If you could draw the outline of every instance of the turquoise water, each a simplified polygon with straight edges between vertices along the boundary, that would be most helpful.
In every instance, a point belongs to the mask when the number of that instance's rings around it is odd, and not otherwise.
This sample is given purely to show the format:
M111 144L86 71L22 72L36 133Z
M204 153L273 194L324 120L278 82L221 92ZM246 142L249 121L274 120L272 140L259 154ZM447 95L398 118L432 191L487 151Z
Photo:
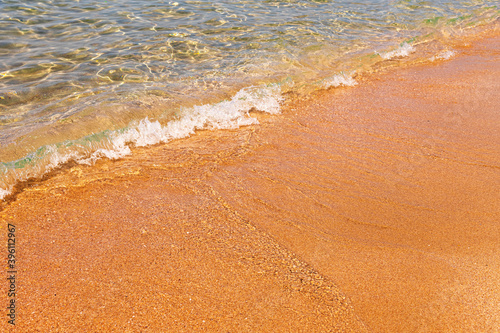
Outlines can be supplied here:
M127 153L127 139L136 144L138 139L128 129L142 125L146 131L160 131L158 143L192 134L196 129L235 127L255 122L247 116L248 109L257 108L273 113L278 112L283 92L319 82L330 82L329 85L354 84L350 77L340 73L355 73L355 60L365 55L378 55L382 58L399 58L413 51L412 42L422 36L441 36L497 20L499 12L496 1L412 1L326 1L196 1L90 0L72 1L62 0L26 2L3 0L0 4L0 149L1 173L0 188L7 192L17 181L39 176L48 170L72 159L89 163L100 157L118 157ZM143 121L147 117L159 121L161 128L148 128L155 122ZM142 140L145 145L155 141ZM114 146L121 139L119 149ZM113 150L123 154L108 153Z

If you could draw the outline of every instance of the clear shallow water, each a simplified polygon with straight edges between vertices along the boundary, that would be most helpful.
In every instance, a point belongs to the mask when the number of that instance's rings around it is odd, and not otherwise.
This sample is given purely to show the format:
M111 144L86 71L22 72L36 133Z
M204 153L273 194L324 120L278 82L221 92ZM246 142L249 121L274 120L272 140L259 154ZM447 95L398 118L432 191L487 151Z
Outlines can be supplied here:
M448 33L495 20L499 12L496 1L251 1L196 1L92 0L70 1L63 0L30 2L4 1L0 3L0 159L0 188L8 191L17 181L39 176L60 164L72 159L90 162L100 157L118 157L128 153L127 142L144 145L189 135L199 128L228 128L255 122L246 114L251 107L274 113L282 92L308 85L315 87L355 83L350 77L336 74L343 72L350 73L357 70L355 58L380 52L380 58L397 58L414 51L410 41L423 35ZM136 123L146 117L158 119L164 127L149 127L150 122ZM397 50L402 41L410 42ZM144 126L141 135L136 126ZM145 134L149 139L139 140Z

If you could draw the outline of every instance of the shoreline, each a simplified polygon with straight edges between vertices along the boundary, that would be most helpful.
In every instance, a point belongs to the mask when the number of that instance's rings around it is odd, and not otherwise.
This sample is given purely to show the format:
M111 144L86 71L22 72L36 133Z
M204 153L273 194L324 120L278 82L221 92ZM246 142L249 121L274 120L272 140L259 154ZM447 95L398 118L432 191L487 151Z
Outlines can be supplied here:
M258 115L262 124L216 132L203 131L192 137L134 151L134 155L115 161L101 160L94 167L73 166L18 194L0 213L4 232L8 221L15 224L19 259L18 329L29 331L81 331L89 325L107 331L153 331L164 328L174 331L268 331L279 324L282 331L408 332L413 331L489 331L500 328L499 306L500 258L498 251L500 140L494 133L500 132L498 86L500 37L496 36L477 41L455 58L439 64L418 65L376 75L352 88L342 88L316 94L312 100L299 101L276 116Z
M196 114L195 108L223 108L228 101L237 105L245 89L249 99L255 99L250 95L258 90L268 95L272 89L266 89L272 86L281 88L265 98L274 98L278 104L285 95L289 100L284 104L292 104L322 93L326 89L343 85L351 86L356 85L358 81L368 81L386 72L442 60L455 55L453 49L462 49L475 40L498 33L498 19L487 24L453 32L454 37L435 32L404 41L398 46L399 40L392 50L379 51L366 49L339 62L346 66L340 66L328 75L321 75L315 79L295 82L292 75L277 81L271 80L257 81L249 85L241 82L229 91L210 91L206 97L200 100L189 98L184 103L172 105L158 97L152 96L144 96L138 100L114 104L97 104L93 106L82 115L75 115L21 136L13 141L0 147L0 156L5 162L0 163L2 176L0 180L0 199L6 199L15 194L24 183L32 183L48 178L47 174L55 172L73 163L84 164L100 150L106 150L108 158L118 158L122 153L135 145L137 138L124 138L129 141L124 147L119 137L130 130L140 130L138 124L150 120L154 123L159 122L164 130L179 119L178 115L186 111L185 116ZM246 112L255 108L268 113L266 103L257 103L242 111ZM180 139L172 133L163 133L162 143L167 143L174 139ZM150 136L159 133L141 133L141 135ZM218 110L221 115L228 110ZM148 146L156 143L149 141ZM144 113L144 117L136 117ZM105 114L109 116L100 117Z

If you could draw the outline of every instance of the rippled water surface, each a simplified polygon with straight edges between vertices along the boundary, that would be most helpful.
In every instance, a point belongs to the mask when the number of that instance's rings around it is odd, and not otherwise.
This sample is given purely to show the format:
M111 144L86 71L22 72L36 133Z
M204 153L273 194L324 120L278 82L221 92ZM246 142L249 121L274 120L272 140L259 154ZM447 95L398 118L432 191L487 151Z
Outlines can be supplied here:
M460 29L498 19L497 1L417 1L413 0L327 1L198 1L90 0L70 1L66 0L27 2L3 0L0 4L0 150L16 142L20 145L19 151L1 154L5 170L15 167L6 163L51 141L44 136L48 132L56 143L107 130L115 130L132 120L153 117L212 99L218 101L229 98L242 88L255 85L289 82L291 86L327 77L339 72L353 70L347 60L352 55L389 49L405 40L442 30ZM151 111L140 104L151 100L163 109L160 113ZM23 147L19 140L30 136L40 138L40 145L32 140Z

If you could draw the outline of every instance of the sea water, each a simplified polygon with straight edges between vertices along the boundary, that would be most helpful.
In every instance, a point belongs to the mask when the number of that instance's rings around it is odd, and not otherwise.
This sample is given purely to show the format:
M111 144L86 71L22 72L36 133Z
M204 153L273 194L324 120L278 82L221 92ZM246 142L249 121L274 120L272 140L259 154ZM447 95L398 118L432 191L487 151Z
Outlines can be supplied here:
M496 1L426 1L406 0L330 1L326 0L268 1L225 1L65 0L45 0L24 3L16 0L3 0L0 4L0 198L8 196L17 183L42 176L67 162L91 164L101 158L119 158L131 153L130 146L146 146L192 135L196 130L233 128L258 123L249 111L256 110L273 114L278 112L288 92L305 93L318 89L357 85L354 76L382 61L400 61L428 43L445 38L455 38L468 28L487 25L498 20L499 10ZM441 49L430 61L450 58L455 54L453 50Z

